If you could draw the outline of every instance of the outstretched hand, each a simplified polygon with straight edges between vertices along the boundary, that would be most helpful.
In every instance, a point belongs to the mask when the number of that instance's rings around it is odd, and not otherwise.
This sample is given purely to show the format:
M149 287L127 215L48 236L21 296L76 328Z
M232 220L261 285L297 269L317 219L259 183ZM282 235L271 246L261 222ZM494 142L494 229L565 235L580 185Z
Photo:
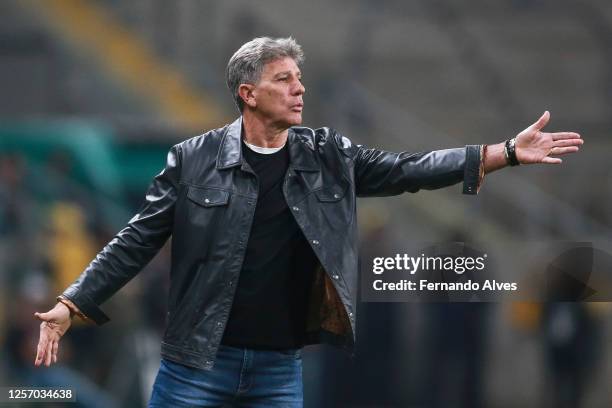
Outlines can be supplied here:
M541 131L550 120L550 113L546 110L543 115L533 124L518 134L516 138L516 155L520 164L535 164L539 163L554 164L559 164L563 161L558 156L577 152L584 141L577 132L562 132L550 133Z
M58 302L53 309L45 313L34 313L35 317L42 321L40 328L40 334L35 362L35 366L39 366L44 363L48 367L53 363L57 363L57 356L60 338L64 335L71 325L70 311L67 306L60 302Z

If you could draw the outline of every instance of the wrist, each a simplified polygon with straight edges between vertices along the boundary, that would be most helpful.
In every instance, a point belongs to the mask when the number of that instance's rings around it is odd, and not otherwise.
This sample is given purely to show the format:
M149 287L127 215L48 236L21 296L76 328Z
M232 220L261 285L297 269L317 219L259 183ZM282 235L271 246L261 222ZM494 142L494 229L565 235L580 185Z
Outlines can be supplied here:
M494 144L490 145L487 145L487 149L483 151L484 163L484 174L489 174L493 172L503 168L507 166L507 162L504 156L504 142Z
M62 301L58 301L56 306L61 305L60 307L62 307L68 310L70 319L72 320L75 314L75 312L67 305L63 302Z
M516 152L516 137L511 139L506 140L504 144L504 155L506 162L509 166L516 166L521 164L518 160Z
M59 303L63 304L66 308L67 307L70 313L70 317L71 319L76 315L83 319L87 319L86 317L78 308L74 303L62 295L61 295L56 298L56 299Z

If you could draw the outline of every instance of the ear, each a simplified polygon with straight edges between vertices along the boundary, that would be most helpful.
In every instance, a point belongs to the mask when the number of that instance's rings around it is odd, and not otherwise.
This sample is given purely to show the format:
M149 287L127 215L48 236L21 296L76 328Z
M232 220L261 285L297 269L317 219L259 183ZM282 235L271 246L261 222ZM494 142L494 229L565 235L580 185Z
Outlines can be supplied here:
M254 93L254 85L244 83L239 85L238 93L242 100L243 100L244 104L252 108L256 108L256 99Z

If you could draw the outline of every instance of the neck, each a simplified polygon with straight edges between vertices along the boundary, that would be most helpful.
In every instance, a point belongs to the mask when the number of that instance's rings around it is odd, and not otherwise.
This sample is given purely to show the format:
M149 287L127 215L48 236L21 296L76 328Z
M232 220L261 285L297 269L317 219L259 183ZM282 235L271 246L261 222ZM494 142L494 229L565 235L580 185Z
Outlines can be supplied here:
M286 142L288 135L288 129L287 127L271 124L245 109L242 120L244 138L248 143L259 147L272 148L282 147Z

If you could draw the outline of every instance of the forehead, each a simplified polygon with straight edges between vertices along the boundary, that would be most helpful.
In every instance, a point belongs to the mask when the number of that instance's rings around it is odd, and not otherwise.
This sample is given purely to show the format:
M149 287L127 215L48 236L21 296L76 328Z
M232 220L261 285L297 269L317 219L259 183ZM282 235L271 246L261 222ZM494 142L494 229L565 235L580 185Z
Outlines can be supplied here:
M290 57L284 57L282 58L273 60L265 64L262 73L262 77L272 77L282 72L300 73L301 72L295 61Z

